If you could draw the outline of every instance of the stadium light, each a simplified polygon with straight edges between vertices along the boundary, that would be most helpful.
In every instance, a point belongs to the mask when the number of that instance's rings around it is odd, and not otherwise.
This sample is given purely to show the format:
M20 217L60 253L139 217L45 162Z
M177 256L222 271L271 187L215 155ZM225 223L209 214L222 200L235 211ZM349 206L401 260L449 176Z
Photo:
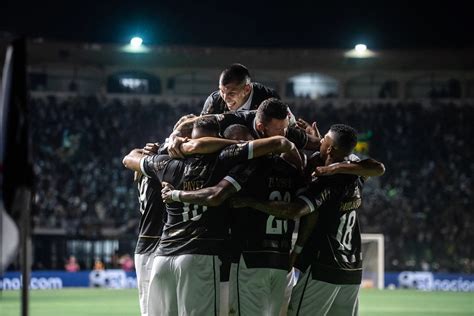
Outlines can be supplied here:
M143 39L139 37L133 37L130 41L130 46L134 48L138 48L142 45L143 41Z
M345 52L343 56L350 58L368 58L375 57L378 55L373 51L369 50L365 44L359 44L355 45L354 49Z
M367 46L364 44L358 44L355 46L355 50L360 53L365 52L367 50Z
M128 45L121 47L121 51L129 53L146 53L150 52L150 48L143 44L143 39L140 37L136 36L132 38L131 39Z

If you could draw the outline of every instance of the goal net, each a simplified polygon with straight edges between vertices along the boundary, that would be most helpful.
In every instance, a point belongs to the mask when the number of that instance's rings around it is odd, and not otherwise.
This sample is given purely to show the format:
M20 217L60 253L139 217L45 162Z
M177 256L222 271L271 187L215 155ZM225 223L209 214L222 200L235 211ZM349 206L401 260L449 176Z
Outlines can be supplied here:
M363 267L362 287L367 288L373 288L384 289L384 238L383 234L362 234L362 245Z

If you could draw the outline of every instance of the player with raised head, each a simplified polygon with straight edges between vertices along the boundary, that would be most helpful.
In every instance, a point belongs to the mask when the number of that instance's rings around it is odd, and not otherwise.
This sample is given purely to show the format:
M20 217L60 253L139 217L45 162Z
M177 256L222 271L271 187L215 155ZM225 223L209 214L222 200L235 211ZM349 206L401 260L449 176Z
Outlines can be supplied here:
M219 90L214 92L206 99L201 115L210 114L219 114L231 111L239 111L254 110L267 98L279 98L278 94L273 90L259 83L251 82L251 77L247 68L241 64L236 63L223 70L219 78Z
M291 203L274 201L270 202L250 199L235 201L234 206L250 206L264 212L284 218L294 218L310 214L301 219L298 237L293 253L297 259L295 265L302 273L293 291L289 308L289 315L358 315L358 296L362 273L361 237L356 210L361 206L361 193L364 180L360 175L377 176L384 173L384 166L379 163L379 168L363 172L358 164L353 164L347 160L357 142L356 130L346 125L338 124L332 126L321 142L320 161L327 167L335 163L355 166L340 170L349 174L339 174L318 177L312 181L306 192L300 195L296 201Z

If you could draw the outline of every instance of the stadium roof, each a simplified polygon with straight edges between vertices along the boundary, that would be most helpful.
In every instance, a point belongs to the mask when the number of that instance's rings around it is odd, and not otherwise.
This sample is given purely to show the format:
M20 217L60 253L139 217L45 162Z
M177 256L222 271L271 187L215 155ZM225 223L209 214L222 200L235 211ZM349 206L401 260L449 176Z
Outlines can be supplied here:
M17 1L7 1L0 11L0 30L17 34L25 34L31 38L40 37L65 41L113 43L127 43L132 36L141 36L147 45L174 45L234 47L327 48L349 49L359 42L367 44L369 48L382 49L474 48L474 28L468 2L451 1L447 3L423 2L380 1L376 2L298 1L283 2L273 1L179 1L142 0L134 1L100 1L84 0L75 2L54 0L46 4L40 1L24 3Z
M147 53L129 53L124 50L124 45L109 44L56 42L42 41L29 41L29 65L59 65L64 64L85 65L94 67L113 66L129 66L167 68L221 68L235 62L240 62L253 69L260 69L294 71L308 71L328 69L335 70L361 70L365 71L376 70L451 70L472 71L474 67L474 49L392 50L374 51L376 57L361 59L345 57L347 50L337 49L275 49L204 47L184 46L147 46Z

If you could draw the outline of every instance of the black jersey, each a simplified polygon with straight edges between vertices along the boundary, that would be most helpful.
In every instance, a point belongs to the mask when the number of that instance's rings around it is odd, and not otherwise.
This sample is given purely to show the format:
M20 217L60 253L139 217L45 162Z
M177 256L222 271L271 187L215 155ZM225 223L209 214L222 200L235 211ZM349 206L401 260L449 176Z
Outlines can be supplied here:
M229 228L226 207L210 207L178 202L166 204L167 217L157 252L158 255L169 256L173 255L190 254L218 255L222 253L228 236ZM226 176L227 172L238 163L252 158L252 145L247 143L228 146L218 154L200 155L179 160L166 158L159 156L149 157L142 160L145 174L158 178L173 185L175 189L184 190L196 190L215 185L224 178L233 184L240 191L239 177ZM154 170L158 170L153 176Z
M161 195L161 191L162 187L160 182L156 179L150 178L143 175L138 179L138 187L140 211L142 214L139 225L139 236L136 247L135 253L140 254L150 253L155 250L159 242L163 226L163 218L165 211L165 205L162 200Z
M265 100L269 98L275 98L280 99L279 95L274 90L263 85L259 83L252 83L252 98L250 101L250 108L247 110L253 110L257 109L260 104ZM220 95L219 91L214 91L206 100L202 110L201 115L210 114L219 114L229 112L229 110L224 100Z
M244 112L231 112L217 115L217 119L219 123L220 131L222 132L229 126L235 124L241 124L246 126L249 128L250 132L255 139L261 138L261 134L257 131L256 126L256 111L246 111ZM298 149L303 149L306 145L308 141L308 135L303 130L296 127L288 127L287 132L285 136L288 140L292 141Z
M137 181L139 206L141 215L139 226L139 235L135 250L135 253L142 254L151 253L155 251L160 239L164 222L163 218L166 211L164 202L162 201L161 194L162 184L156 179L147 177L142 174ZM162 144L158 149L158 153L166 153L166 147Z
M299 196L311 208L319 211L319 216L314 230L305 245L298 261L296 267L303 271L310 265L313 279L335 284L360 284L362 275L361 237L357 213L357 209L361 206L361 194L363 183L363 178L351 175L334 175L318 178L311 183L307 191Z
M233 217L237 224L233 226L232 237L237 240L234 244L239 247L247 267L252 268L270 268L287 270L289 266L289 255L291 247L291 242L295 221L279 218L251 208L233 210ZM303 179L299 171L278 155L270 155L256 159L251 165L252 172L241 194L260 200L274 200L290 202L294 200L298 191L304 187Z

